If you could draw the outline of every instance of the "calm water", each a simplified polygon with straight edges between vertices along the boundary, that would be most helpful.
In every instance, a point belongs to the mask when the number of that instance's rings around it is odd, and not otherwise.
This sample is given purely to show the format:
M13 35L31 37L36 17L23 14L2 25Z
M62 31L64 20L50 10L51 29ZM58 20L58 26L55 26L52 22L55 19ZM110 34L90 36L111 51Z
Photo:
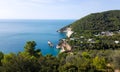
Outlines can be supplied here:
M55 46L58 42L58 40L65 37L65 34L55 32L62 27L63 27L73 22L75 20L0 20L0 51L5 52L3 53L8 53L12 52L16 53L20 51L23 51L24 50L24 46L27 41L34 41L32 40L36 41L37 45L36 48L40 48L43 55L49 54L56 55L59 53L59 50L55 48L50 48L47 43L48 40L50 40Z

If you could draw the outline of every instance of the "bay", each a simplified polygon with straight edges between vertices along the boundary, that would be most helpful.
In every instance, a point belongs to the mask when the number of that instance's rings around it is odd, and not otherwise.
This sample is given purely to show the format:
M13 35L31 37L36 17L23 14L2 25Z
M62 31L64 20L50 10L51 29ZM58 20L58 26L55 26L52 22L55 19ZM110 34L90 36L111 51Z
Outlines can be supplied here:
M55 57L59 52L59 50L54 47L54 48L49 47L47 43L48 39L49 40L56 46L58 43L59 39L67 37L64 35L66 34L55 32L59 29L69 24L70 24L76 20L0 20L0 51L2 51L2 52L7 54L8 53L12 53L10 52L17 53L24 50L24 46L27 41L35 41L37 44L36 48L41 49L41 51L43 55L50 54L54 55Z

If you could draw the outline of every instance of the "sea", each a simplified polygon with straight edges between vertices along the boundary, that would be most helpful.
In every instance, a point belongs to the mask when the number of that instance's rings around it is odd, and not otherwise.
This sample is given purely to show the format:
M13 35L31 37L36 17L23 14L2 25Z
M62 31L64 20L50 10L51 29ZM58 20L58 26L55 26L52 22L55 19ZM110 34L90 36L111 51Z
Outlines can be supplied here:
M20 52L24 50L24 45L25 47L26 42L31 41L35 41L37 45L36 44L36 49L41 49L41 51L43 55L52 54L54 56L58 55L58 54L60 50L56 48L57 43L58 45L59 40L66 37L65 33L59 33L56 31L63 27L70 24L76 20L33 20L27 19L24 20L22 19L15 20L15 19L12 20L0 20L0 51L1 51L6 54L11 53L16 53L16 55L19 51ZM54 47L53 48L49 47L48 42L47 44L48 40L52 42L54 45Z

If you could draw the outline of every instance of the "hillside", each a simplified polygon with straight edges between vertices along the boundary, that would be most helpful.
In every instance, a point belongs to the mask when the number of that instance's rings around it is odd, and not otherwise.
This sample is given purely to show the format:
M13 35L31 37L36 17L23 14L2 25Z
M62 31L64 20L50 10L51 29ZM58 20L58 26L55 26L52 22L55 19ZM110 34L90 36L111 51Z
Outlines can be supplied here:
M88 32L88 30L91 31L101 31L99 32L104 31L115 31L120 29L120 10L110 10L112 11L108 11L99 13L94 13L86 16L81 19L78 20L71 24L71 26L73 30L73 31L77 32L81 32L82 30L82 32L87 30Z

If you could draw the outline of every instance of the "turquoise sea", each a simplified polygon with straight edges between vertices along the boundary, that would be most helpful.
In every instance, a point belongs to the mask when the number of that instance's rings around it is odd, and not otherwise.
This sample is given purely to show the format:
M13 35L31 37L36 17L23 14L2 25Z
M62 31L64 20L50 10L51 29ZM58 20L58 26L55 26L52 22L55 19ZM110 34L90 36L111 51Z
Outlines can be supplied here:
M70 24L76 20L0 20L0 51L2 51L4 53L9 53L14 52L12 53L17 53L24 50L24 46L27 41L35 41L37 44L36 48L42 49L41 50L41 51L43 55L50 54L54 55L55 57L59 52L59 50L54 47L55 48L50 48L47 43L48 39L49 40L55 45L57 45L57 44L59 40L59 39L67 37L64 35L66 34L55 32L59 29L69 24Z

